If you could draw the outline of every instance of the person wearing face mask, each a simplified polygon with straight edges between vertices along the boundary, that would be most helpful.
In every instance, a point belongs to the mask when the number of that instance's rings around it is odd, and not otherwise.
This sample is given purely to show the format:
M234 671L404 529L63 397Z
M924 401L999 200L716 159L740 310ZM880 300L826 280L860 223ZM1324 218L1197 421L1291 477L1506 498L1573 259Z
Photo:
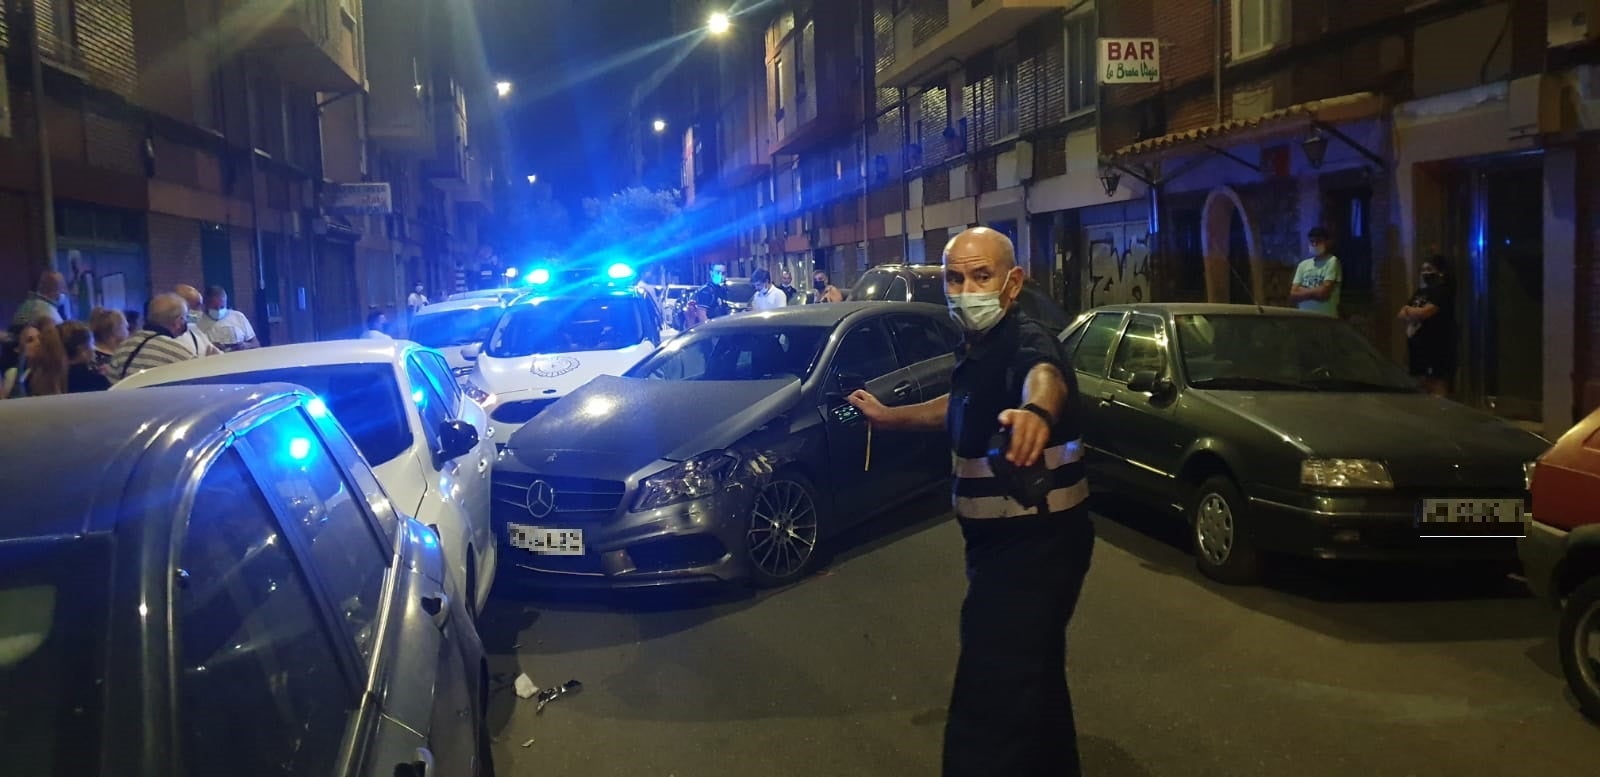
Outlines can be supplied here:
M728 303L728 293L725 283L725 265L712 265L709 282L695 292L693 297L699 308L709 320L725 316L731 312Z
M776 286L786 295L786 305L800 304L796 301L802 296L799 291L793 284L792 274L787 270L782 270L780 277L780 281Z
M1441 256L1434 256L1421 264L1421 283L1408 302L1399 312L1398 319L1406 323L1410 374L1419 379L1422 389L1435 396L1447 396L1456 366L1456 349L1455 292L1447 270L1447 261Z
M1308 243L1313 254L1299 264L1294 275L1290 291L1290 301L1299 309L1337 317L1340 313L1340 290L1342 286L1342 269L1339 259L1332 253L1330 236L1327 230L1321 227L1315 227L1308 232Z
M814 302L843 302L843 293L830 283L827 273L819 270L814 273L813 279L814 293L813 298Z
M772 284L770 272L763 268L758 268L752 274L751 280L756 290L751 301L751 310L756 312L783 308L788 305L788 297L782 290Z
M1066 632L1090 565L1095 532L1089 517L1075 374L1054 336L1016 308L1025 277L1016 264L1013 244L1002 232L978 226L956 235L943 250L949 312L966 333L949 394L917 405L887 407L869 392L855 391L848 399L875 428L920 431L947 430L955 457L954 508L963 535L969 586L960 616L960 652L945 732L942 774L947 777L1002 775L1081 775L1076 734L1066 675Z
M205 304L198 289L191 285L181 284L174 288L174 293L185 301L187 324L179 339L188 345L196 356L205 356L216 355L222 352L198 326L202 317L201 312ZM153 326L146 326L147 330L158 328Z
M130 337L119 346L111 361L108 377L114 382L147 369L197 358L189 342L189 312L184 298L176 293L159 294L150 301L144 316L145 328Z
M226 291L219 286L212 286L206 290L204 314L198 318L197 329L223 351L247 350L260 347L256 334L247 316L240 311L228 308L228 297Z

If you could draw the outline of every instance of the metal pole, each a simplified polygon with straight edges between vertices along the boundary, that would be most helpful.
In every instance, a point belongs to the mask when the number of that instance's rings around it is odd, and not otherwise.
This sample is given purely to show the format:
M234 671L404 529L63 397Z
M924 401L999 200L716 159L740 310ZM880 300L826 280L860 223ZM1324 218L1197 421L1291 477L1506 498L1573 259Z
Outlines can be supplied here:
M909 105L906 88L899 88L900 105L901 141L902 139L899 190L901 197L900 215L902 238L902 263L910 263L910 241L908 221L909 207L909 187L908 183L910 142Z
M46 255L46 269L58 271L59 265L56 248L56 233L54 205L52 159L46 123L42 56L40 44L41 34L37 0L13 0L7 5L13 5L14 13L13 18L20 18L26 23L14 28L26 35L33 106L34 129L38 168L39 203L41 216L41 245Z
M1223 94L1222 81L1223 59L1223 37L1224 29L1222 5L1222 0L1213 0L1214 32L1214 42L1213 82L1215 122L1219 124L1223 121Z

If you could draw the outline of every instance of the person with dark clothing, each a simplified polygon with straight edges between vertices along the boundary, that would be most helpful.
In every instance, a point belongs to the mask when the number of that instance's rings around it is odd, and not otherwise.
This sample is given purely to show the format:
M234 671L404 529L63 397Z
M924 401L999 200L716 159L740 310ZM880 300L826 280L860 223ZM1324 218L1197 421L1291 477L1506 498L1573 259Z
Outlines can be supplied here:
M796 300L802 296L800 291L794 286L791 272L787 270L782 270L780 277L780 282L777 287L786 295L788 305L802 304L804 300L797 302Z
M908 430L947 429L955 457L954 507L966 546L968 590L960 615L961 647L945 733L943 772L944 777L1074 777L1081 774L1074 719L1066 675L1066 631L1088 573L1095 533L1089 516L1075 373L1054 336L1015 307L1025 277L1015 262L1014 246L1003 233L977 226L954 237L944 249L948 305L967 337L947 395L920 404L890 408L863 390L848 397L875 428Z
M67 393L79 393L108 390L112 383L95 364L95 339L90 325L75 321L68 321L58 328L60 338L67 360L67 369L65 389Z
M725 284L725 267L721 264L712 266L709 281L694 293L693 298L702 312L710 319L718 318L728 315L731 311L728 301L728 292Z
M1448 271L1448 262L1441 256L1435 256L1421 264L1421 283L1397 317L1407 325L1409 366L1411 375L1419 379L1424 390L1435 396L1447 396L1456 367L1456 345L1455 288Z

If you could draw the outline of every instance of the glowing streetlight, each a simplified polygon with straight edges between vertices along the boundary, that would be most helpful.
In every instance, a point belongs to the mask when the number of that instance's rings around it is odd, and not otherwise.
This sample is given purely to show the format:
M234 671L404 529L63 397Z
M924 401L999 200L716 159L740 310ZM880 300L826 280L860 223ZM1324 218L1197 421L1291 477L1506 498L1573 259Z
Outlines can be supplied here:
M731 22L729 17L726 13L720 12L716 12L711 14L708 20L708 31L713 35L722 35L728 32L731 26Z
M509 96L513 88L512 82L507 81L498 81L495 85L496 94L501 98L505 98Z
M536 184L538 178L537 174L530 174L526 176L527 182L531 185Z
M660 133L664 132L667 126L666 122L661 119L655 119L652 124L653 132Z

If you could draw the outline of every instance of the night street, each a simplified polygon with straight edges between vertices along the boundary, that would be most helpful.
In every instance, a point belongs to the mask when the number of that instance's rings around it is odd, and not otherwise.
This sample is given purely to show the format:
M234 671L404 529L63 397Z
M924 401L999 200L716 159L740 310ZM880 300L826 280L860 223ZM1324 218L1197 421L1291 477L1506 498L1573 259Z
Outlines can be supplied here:
M1101 540L1071 635L1072 679L1086 774L1098 777L1213 775L1591 775L1600 759L1600 736L1574 712L1564 695L1553 639L1556 620L1509 579L1503 587L1477 576L1344 569L1320 576L1285 569L1269 588L1225 589L1201 580L1182 550L1183 531L1141 521L1135 511L1111 509L1117 520L1096 518ZM481 625L498 677L491 724L500 775L937 775L943 713L955 659L956 613L962 592L959 531L934 498L847 541L824 572L793 588L766 594L547 595L504 585ZM520 670L542 687L578 679L583 692L554 701L541 717L508 686Z

